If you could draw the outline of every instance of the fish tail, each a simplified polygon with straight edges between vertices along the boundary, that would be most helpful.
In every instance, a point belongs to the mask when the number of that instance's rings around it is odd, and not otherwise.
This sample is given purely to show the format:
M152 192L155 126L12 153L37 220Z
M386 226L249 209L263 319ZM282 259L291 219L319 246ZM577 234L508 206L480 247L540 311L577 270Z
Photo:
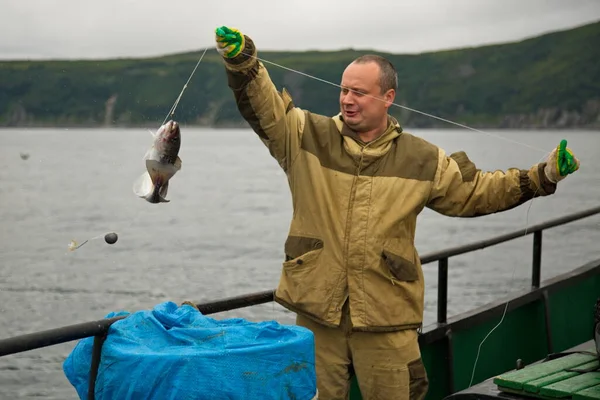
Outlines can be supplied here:
M162 184L160 179L153 180L149 173L146 171L137 178L133 185L133 191L138 197L143 198L147 201L154 204L171 202L166 197L168 190L169 183L168 181Z
M167 203L171 201L165 198L168 190L168 181L163 185L158 183L154 186L152 191L148 195L144 197L147 201L154 204L161 203Z

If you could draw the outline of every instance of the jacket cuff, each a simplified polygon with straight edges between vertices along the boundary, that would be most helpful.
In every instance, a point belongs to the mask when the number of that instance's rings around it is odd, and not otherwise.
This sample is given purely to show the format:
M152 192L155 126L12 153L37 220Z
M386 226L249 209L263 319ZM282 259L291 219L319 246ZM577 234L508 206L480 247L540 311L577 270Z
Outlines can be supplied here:
M253 42L248 36L244 35L245 46L243 50L239 54L232 58L224 58L225 62L226 68L232 71L242 73L246 73L255 67L255 66L258 61L256 57L257 53L256 47Z
M543 163L538 164L538 171L539 187L542 195L547 195L554 194L556 190L557 184L549 180L545 173L545 166L548 164L545 162L541 162Z

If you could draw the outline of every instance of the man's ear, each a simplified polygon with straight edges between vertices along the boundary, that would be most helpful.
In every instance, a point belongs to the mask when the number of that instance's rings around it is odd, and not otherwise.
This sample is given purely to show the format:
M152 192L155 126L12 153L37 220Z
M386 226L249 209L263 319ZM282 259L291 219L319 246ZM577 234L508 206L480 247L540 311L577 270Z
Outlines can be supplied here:
M394 89L390 89L384 94L383 98L385 101L386 108L389 108L392 104L394 102L395 96L395 91Z

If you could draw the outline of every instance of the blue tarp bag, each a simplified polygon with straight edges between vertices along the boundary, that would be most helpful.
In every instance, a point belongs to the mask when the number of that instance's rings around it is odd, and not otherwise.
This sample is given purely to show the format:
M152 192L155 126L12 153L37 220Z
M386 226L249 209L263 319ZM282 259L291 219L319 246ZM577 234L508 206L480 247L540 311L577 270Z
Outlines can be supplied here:
M217 320L207 317L189 305L178 306L171 301L156 305L152 310L139 311L131 314L124 312L107 314L107 319L121 314L129 316L112 324L103 347L95 388L95 400L188 399L200 400L209 399L245 400L258 399L283 399L312 400L317 395L314 359L314 338L311 330L295 325L282 325L274 321L252 322L239 318ZM77 392L80 399L87 399L93 341L91 337L79 341L63 364L64 373Z

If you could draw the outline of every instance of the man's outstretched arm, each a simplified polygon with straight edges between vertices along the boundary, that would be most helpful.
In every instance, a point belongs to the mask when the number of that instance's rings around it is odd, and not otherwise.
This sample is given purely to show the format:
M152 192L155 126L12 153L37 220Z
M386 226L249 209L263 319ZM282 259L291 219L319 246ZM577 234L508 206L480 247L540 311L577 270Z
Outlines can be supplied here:
M558 182L579 168L579 162L563 141L549 156L546 161L532 166L529 170L513 168L506 171L482 172L468 158L464 152L455 153L448 156L440 149L438 168L427 207L447 216L471 217L489 214L513 208L535 197L554 194Z
M289 166L299 150L299 144L305 118L304 112L295 106L289 93L284 89L282 93L278 92L271 79L266 68L257 58L257 50L251 38L234 29L222 27L216 29L216 35L217 49L224 59L228 81L228 86L232 89L238 109L243 117L268 148L273 156L285 170Z

